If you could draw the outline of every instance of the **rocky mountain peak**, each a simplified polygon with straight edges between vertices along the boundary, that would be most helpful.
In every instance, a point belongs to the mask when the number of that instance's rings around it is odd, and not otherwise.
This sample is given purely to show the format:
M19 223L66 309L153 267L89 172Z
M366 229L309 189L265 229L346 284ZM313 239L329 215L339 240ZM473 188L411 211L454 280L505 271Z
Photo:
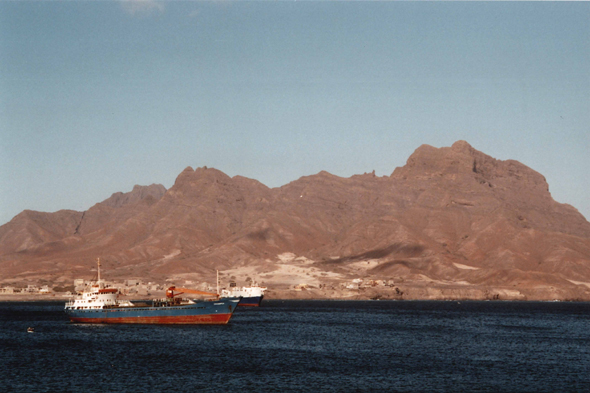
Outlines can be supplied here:
M428 180L445 179L455 181L461 179L466 180L471 179L491 187L497 186L505 188L510 188L514 187L534 189L536 191L548 192L548 184L542 175L517 161L511 160L504 161L495 159L477 150L465 141L457 141L450 147L435 148L429 145L422 145L409 157L405 166L396 168L390 177L394 179L407 180Z
M222 181L228 181L232 179L229 176L222 172L214 168L208 168L207 166L199 167L194 170L189 166L182 171L177 178L173 187L174 188L181 188L191 183L201 182Z
M459 152L464 152L470 154L475 150L469 143L463 140L459 140L454 143L451 147L452 150Z
M114 208L119 208L126 205L134 204L147 199L154 200L158 200L166 193L166 188L160 184L153 184L149 186L135 185L131 192L125 193L120 192L114 193L107 199L101 203L106 206Z
M425 177L430 178L456 174L460 173L465 174L473 173L474 161L486 162L494 159L476 150L464 141L459 141L454 143L451 147L436 148L426 144L419 147L408 159L404 167L397 168L392 175L393 178L404 179L421 179Z
M214 200L239 199L235 195L240 193L239 189L242 187L248 187L253 184L244 181L238 178L234 179L217 169L204 166L193 170L188 166L177 178L174 185L168 191L165 196L164 200L178 204L185 204L194 206Z

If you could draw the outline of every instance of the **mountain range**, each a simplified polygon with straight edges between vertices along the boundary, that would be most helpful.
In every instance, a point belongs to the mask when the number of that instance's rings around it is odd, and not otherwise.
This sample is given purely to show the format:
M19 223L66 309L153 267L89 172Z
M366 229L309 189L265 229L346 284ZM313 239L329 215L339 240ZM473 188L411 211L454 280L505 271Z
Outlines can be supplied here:
M486 298L525 299L590 299L590 223L572 206L554 201L545 177L515 160L497 160L475 149L463 140L447 147L420 146L408 159L405 166L396 168L390 176L377 177L374 172L342 178L323 171L274 189L252 179L239 176L230 177L218 170L205 167L182 170L170 190L161 185L135 186L130 193L116 193L84 212L69 210L47 213L25 210L0 228L0 283L47 281L60 284L89 276L99 256L111 278L139 278L149 281L213 281L216 269L229 278L243 280L245 276L278 291L288 291L296 284L305 284L309 288L330 288L327 298L343 296L342 285L355 279L394 282L398 298Z

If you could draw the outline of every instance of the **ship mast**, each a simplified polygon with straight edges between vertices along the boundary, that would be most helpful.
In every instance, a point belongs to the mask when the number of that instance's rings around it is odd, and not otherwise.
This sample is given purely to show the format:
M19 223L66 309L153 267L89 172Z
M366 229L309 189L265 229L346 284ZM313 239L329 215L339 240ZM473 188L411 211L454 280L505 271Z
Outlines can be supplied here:
M98 268L97 272L98 282L100 282L100 258L98 258L97 261Z
M217 294L219 297L219 272L220 271L216 270L217 274L217 281L216 279L217 287Z

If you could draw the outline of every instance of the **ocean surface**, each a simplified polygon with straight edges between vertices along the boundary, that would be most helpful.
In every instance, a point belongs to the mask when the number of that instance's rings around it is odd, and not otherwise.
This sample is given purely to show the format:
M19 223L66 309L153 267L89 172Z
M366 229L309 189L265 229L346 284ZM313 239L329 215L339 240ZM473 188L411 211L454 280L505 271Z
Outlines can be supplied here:
M70 323L63 311L63 302L0 302L0 392L211 392L232 391L253 392L524 392L551 392L590 391L590 303L382 301L265 301L260 308L238 308L228 325L216 326L85 325ZM36 333L26 333L28 326L35 327Z

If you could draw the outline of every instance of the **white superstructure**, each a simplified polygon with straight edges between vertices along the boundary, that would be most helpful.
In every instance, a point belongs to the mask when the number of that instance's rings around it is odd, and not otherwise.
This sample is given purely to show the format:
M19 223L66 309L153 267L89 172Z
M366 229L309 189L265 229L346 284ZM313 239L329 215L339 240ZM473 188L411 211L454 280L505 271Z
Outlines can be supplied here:
M262 297L267 289L266 287L261 287L257 285L248 286L244 287L231 286L231 283L229 289L224 289L220 292L222 297L240 297L247 298L258 297Z
M104 282L100 278L100 260L98 260L98 280L95 282L90 284L84 291L71 301L67 302L65 306L66 311L67 310L102 309L109 306L133 306L129 301L118 302L118 289L114 288L107 288Z

